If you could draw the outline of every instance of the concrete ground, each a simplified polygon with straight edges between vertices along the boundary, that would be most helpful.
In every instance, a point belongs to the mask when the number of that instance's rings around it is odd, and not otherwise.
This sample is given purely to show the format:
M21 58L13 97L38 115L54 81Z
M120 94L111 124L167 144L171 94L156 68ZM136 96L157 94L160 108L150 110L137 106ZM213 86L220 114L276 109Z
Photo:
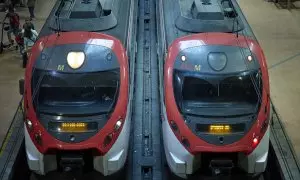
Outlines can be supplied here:
M24 70L22 67L22 61L21 56L17 50L11 49L3 52L3 54L0 54L0 102L1 106L0 111L0 146L4 138L14 115L18 106L21 96L19 95L18 80L24 76ZM37 18L33 22L37 31L39 32L53 7L56 0L37 0L36 8L35 12ZM22 25L24 22L25 18L29 16L28 8L21 8L17 7L16 11L20 16ZM0 12L0 20L4 19L6 13ZM7 42L7 36L5 32L4 37L4 42Z
M291 140L299 160L300 157L300 138L299 134L300 126L300 112L299 108L300 102L300 85L299 81L300 75L300 10L294 10L290 11L282 9L278 9L274 4L263 0L239 0L239 3L262 47L266 56L269 69L270 82L271 88L271 97L275 106Z

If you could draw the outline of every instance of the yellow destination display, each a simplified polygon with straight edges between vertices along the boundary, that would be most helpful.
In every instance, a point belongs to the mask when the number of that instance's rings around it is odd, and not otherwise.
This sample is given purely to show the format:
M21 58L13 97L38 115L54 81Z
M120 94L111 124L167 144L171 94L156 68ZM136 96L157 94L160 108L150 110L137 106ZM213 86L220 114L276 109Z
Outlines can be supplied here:
M210 125L209 128L209 133L214 134L227 134L231 133L231 126L229 125Z
M60 126L60 132L86 132L88 131L88 127L87 123L61 123Z

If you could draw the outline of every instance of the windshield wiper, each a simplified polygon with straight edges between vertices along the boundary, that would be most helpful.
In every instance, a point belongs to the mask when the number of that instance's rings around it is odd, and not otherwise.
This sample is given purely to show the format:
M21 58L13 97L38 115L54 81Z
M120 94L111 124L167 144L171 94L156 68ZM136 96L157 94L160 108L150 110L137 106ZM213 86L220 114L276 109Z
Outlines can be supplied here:
M117 81L117 86L116 91L113 98L113 103L111 103L111 105L109 109L108 114L110 116L114 110L114 108L117 102L116 100L117 96L119 93L119 81Z
M234 118L246 116L250 116L256 114L254 113L244 113L240 114L228 115L224 115L204 114L193 113L187 112L181 112L182 115L186 117L187 116L199 117L206 118Z
M109 111L105 111L93 113L88 113L76 114L60 113L51 112L43 111L39 111L38 113L47 115L56 116L74 117L84 117L91 116L104 115L108 115Z
M35 98L37 94L37 92L38 92L42 81L43 81L45 74L44 72L39 78L38 80L35 88L33 88L32 97L32 99L31 99L34 104L34 102ZM59 16L63 7L65 4L65 0L61 0L60 5L59 3L59 7L56 13L56 15L58 15ZM43 69L47 69L49 65L51 59L49 56L46 61ZM34 66L32 70L32 78L33 76L37 70L38 69ZM48 54L50 55L51 57L55 48L53 48L51 52L51 53ZM36 102L36 107L38 110L38 102ZM58 35L56 38L58 38L59 34ZM59 24L60 26L60 23Z

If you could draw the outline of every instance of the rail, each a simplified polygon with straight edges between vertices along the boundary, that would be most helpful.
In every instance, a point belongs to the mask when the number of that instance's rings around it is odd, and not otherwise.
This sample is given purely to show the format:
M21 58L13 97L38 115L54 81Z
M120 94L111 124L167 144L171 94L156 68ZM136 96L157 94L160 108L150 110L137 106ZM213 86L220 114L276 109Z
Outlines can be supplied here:
M273 103L272 101L273 115L271 127L271 132L270 141L275 151L278 162L281 168L281 174L284 179L289 180L296 180L300 179L300 171L299 160L296 156L293 146L290 140L279 115Z
M132 176L132 180L145 179L161 179L162 174L161 161L160 162L161 156L160 150L161 146L160 137L160 122L159 103L158 80L157 50L156 47L156 24L155 1L151 0L138 0L139 11L138 15L137 42L137 53L135 65L135 89L133 117L133 133L132 165L129 171L136 175Z
M6 135L2 143L0 151L0 180L5 179L9 180L13 178L12 177L15 171L16 163L19 157L21 147L24 139L23 122L22 104L23 98L22 98L11 122L10 126Z

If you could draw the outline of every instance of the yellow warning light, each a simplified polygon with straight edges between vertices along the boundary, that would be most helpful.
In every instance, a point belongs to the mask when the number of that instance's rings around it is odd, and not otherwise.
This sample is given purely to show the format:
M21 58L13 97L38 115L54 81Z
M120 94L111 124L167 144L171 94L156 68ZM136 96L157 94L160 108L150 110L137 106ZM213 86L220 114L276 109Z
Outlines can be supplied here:
M82 52L69 52L67 58L68 65L73 69L77 69L81 67L83 64L85 60L85 54Z

